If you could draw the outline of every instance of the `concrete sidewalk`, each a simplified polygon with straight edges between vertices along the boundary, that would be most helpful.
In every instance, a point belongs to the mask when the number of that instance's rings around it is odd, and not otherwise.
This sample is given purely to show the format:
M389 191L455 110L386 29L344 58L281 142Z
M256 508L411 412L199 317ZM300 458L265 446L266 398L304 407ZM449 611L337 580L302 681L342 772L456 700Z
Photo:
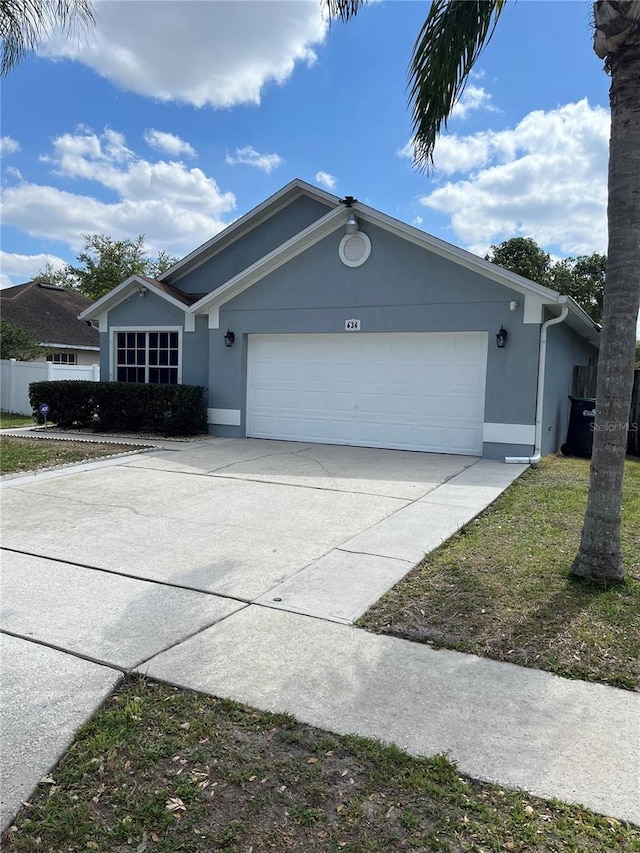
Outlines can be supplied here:
M600 685L564 679L545 672L417 644L303 616L250 606L139 667L139 672L170 683L238 701L263 710L288 713L305 722L340 734L353 733L392 742L416 756L446 753L465 774L513 788L520 788L542 797L577 802L606 815L640 824L640 695Z
M607 815L640 823L640 695L560 678L546 673L367 633L349 624L428 552L483 510L526 468L486 460L276 442L213 439L199 444L157 448L146 455L3 481L2 730L6 742L0 756L3 828L70 743L79 724L93 713L127 670L270 710L286 711L309 723L337 732L352 732L394 742L416 755L447 752L467 774L548 797L580 802ZM61 510L81 509L71 526L60 526Z

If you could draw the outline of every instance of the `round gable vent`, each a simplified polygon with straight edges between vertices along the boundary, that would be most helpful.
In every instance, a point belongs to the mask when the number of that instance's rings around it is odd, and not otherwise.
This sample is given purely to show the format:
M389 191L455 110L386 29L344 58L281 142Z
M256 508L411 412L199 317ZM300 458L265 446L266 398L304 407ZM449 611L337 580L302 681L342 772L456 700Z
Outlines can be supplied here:
M348 234L343 237L339 246L339 256L342 263L350 267L357 267L365 263L369 256L371 251L371 242L367 235L359 231L354 234Z

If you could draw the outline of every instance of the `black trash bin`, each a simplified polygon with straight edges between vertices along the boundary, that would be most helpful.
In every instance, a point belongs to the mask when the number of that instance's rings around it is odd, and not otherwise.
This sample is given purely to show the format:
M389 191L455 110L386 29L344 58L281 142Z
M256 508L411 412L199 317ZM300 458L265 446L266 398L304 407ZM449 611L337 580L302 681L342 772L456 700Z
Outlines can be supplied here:
M596 402L594 398L578 398L570 396L571 406L566 443L562 445L561 450L562 454L568 456L574 456L591 459L593 438L593 427L595 420L595 410Z

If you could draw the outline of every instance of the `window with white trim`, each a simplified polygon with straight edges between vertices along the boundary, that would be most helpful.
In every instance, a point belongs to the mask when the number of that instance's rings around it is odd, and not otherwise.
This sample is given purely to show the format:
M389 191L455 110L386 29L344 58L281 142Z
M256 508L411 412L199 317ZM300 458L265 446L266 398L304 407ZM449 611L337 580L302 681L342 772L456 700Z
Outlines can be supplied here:
M180 336L178 331L149 330L151 331L115 331L115 381L157 384L179 384L180 352Z
M46 360L54 364L69 365L77 365L77 355L74 353L62 353L53 353L46 356Z

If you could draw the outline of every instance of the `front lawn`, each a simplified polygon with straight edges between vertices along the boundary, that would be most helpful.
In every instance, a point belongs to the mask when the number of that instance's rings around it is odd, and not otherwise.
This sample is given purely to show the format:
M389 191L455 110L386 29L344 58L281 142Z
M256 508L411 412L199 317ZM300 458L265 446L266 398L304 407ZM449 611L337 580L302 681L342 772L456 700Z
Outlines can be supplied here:
M13 436L0 436L0 473L5 474L49 468L72 463L97 459L135 449L132 445L83 441L69 441L60 439L20 438Z
M15 413L0 412L0 429L8 429L24 427L33 427L35 422L32 416Z
M519 853L639 853L640 829L612 818L600 817L577 806L551 802L464 777L444 757L412 758L398 749L361 738L337 736L297 722L290 717L259 712L228 701L129 677L93 719L83 727L66 756L41 783L37 792L2 841L5 853L40 851L72 853L137 851L141 853L366 853L503 853L510 850Z
M568 574L578 546L588 487L589 463L583 460L548 456L535 468L528 470L484 513L429 556L363 616L358 625L369 630L554 672L562 676L600 682L632 690L640 689L640 460L628 460L626 464L622 535L627 578L625 585L603 590L572 580Z

